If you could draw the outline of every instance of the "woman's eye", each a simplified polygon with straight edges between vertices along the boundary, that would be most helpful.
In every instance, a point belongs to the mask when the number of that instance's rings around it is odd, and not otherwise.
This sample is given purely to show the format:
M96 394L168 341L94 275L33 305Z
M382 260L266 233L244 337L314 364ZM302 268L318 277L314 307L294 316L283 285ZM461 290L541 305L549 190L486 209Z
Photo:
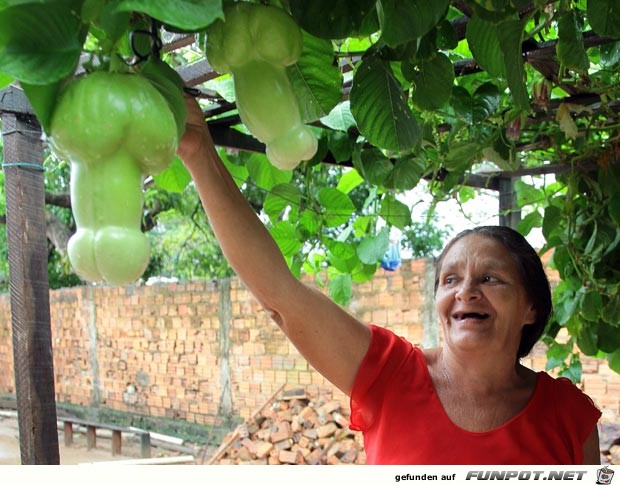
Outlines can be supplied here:
M456 278L452 276L449 276L444 279L444 283L447 285L449 285L453 284L456 280Z
M500 281L495 277L490 275L489 275L487 275L483 277L483 281L486 283L492 283Z

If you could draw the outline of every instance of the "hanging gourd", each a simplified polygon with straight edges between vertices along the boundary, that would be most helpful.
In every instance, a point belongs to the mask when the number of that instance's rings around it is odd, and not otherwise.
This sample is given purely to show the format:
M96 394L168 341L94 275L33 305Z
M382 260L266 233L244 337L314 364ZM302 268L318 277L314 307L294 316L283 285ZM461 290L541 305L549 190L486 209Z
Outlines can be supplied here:
M301 54L302 46L302 33L292 17L279 8L251 3L237 3L224 9L225 21L219 20L207 30L206 53L207 59L213 69L221 73L231 73L234 81L237 108L242 122L255 137L266 144L266 155L272 164L281 169L294 169L301 161L311 159L317 151L317 140L313 132L303 123L297 100L286 72L286 67L295 63Z

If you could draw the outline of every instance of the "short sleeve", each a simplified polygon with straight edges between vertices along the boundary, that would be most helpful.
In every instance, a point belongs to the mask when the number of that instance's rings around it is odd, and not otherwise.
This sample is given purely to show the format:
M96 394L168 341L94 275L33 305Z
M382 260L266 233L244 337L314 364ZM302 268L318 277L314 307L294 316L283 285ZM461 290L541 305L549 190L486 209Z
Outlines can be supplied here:
M371 331L371 340L369 348L359 368L351 394L351 429L365 431L371 426L381 407L382 403L389 391L391 381L413 351L413 346L403 338L396 336L393 332L381 327L370 325Z
M562 425L566 431L572 446L575 451L576 462L579 463L583 460L583 446L595 427L602 414L589 396L584 393L568 379L564 378L557 378L556 397L556 409L558 409L558 415L564 417Z

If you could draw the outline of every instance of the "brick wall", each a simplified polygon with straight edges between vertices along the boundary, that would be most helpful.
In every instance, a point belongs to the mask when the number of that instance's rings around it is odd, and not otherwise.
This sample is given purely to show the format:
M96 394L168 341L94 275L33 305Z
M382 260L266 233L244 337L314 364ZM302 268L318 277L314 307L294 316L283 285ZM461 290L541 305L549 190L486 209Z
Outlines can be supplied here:
M56 394L59 402L99 406L156 417L178 418L201 424L218 424L223 416L248 417L285 383L290 388L305 386L309 392L331 395L348 407L348 399L312 370L264 313L253 297L236 278L222 281L204 281L123 288L103 287L82 287L52 291L50 299ZM405 262L397 272L379 271L372 281L355 286L353 298L348 309L363 321L386 326L415 344L436 345L438 337L436 319L432 309L432 276L424 259ZM604 361L582 357L584 372L582 386L604 412L604 420L620 422L620 376L611 371ZM0 394L15 394L9 296L0 294ZM525 363L536 370L545 369L544 348L538 346Z

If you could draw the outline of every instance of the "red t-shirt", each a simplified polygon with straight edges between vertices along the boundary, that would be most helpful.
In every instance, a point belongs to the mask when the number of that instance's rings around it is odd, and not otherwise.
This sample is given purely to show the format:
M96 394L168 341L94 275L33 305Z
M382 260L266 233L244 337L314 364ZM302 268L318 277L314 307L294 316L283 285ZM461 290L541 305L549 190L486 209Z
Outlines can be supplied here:
M583 464L583 445L593 430L601 414L589 398L567 379L555 379L543 372L538 373L536 388L530 401L522 411L503 425L487 432L471 432L458 427L447 415L435 391L422 351L383 327L371 326L372 332L371 345L360 367L351 396L351 428L363 431L367 464Z

